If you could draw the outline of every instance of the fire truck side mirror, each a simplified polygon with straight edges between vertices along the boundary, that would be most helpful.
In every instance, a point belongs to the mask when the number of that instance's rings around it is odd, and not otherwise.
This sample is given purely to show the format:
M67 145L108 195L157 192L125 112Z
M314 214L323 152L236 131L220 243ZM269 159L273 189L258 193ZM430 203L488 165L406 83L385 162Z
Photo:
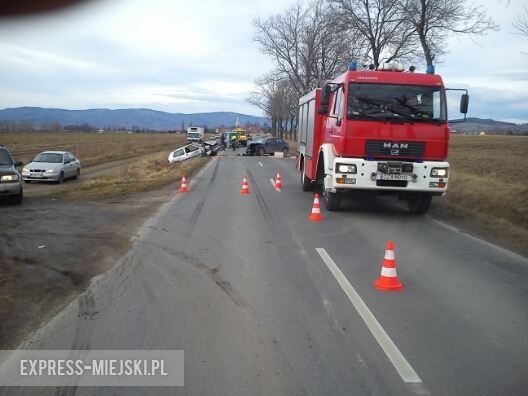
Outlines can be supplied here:
M329 97L332 89L330 85L325 83L322 87L320 99L320 105L318 109L318 113L321 114L327 114L329 101Z
M467 114L468 110L469 99L469 95L468 94L464 94L461 96L460 105L460 113Z

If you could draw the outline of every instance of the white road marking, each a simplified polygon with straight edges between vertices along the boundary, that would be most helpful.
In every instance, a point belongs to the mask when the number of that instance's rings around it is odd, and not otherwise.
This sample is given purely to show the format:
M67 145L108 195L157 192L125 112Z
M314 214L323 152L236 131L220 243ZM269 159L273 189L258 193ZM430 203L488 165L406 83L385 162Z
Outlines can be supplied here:
M262 162L258 162L259 165L262 166L263 166L263 163Z
M366 305L362 299L324 248L316 248L316 250L356 309L380 346L383 350L405 383L421 383L422 381L400 351Z
M280 189L276 187L275 186L275 181L271 178L269 179L273 187L276 191L281 192L281 189Z

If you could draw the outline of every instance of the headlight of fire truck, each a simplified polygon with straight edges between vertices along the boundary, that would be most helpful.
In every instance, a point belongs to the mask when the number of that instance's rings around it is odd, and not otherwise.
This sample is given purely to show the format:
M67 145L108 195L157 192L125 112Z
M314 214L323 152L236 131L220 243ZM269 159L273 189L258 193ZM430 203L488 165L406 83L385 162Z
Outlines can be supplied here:
M432 167L430 176L432 177L436 177L441 178L448 177L448 172L449 168L433 168Z
M356 165L350 164L337 164L337 169L338 173L349 173L356 174L357 172L357 170Z

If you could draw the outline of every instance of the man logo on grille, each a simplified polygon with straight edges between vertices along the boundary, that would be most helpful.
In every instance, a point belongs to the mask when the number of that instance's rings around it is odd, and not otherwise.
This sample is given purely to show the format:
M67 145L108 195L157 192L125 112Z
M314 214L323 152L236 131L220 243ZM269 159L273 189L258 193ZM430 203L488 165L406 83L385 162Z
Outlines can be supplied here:
M409 144L407 143L400 143L384 142L383 144L383 148L386 149L386 148L393 149L407 149L409 148Z

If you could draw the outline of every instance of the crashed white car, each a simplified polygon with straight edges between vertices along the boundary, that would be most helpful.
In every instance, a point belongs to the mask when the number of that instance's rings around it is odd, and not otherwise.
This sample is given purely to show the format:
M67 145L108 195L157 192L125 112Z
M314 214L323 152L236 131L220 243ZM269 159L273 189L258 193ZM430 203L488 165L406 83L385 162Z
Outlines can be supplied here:
M185 146L177 149L173 151L169 154L168 161L171 164L176 162L180 162L196 157L204 155L204 151L202 147L194 144L189 144Z

